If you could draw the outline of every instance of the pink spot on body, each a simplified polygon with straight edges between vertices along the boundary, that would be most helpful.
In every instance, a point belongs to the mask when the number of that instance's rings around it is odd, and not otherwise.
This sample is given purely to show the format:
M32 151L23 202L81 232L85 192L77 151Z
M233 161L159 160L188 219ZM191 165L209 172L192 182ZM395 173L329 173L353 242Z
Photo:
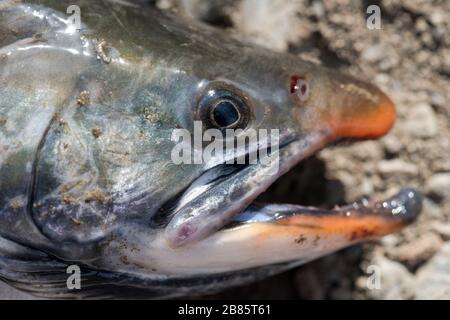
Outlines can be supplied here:
M176 241L177 243L181 243L190 238L197 230L198 229L194 226L188 223L187 223L183 225L179 230L176 237Z

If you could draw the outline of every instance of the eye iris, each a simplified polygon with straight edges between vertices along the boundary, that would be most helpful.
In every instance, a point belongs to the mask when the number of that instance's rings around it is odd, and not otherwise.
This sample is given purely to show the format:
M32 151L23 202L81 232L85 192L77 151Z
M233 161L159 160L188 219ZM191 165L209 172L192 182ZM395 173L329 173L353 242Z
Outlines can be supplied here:
M221 127L228 127L232 125L238 121L240 117L239 113L236 106L233 102L228 100L225 100L218 103L214 108L212 115L216 124Z

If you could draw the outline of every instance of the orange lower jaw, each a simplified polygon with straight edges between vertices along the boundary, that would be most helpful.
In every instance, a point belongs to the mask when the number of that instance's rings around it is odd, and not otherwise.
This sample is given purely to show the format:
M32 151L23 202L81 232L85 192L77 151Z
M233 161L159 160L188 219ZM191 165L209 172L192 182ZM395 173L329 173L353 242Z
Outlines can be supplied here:
M412 189L403 189L396 196L381 202L371 202L357 203L341 208L328 210L292 205L277 205L273 206L267 205L259 211L264 212L279 212L280 218L265 224L265 228L261 230L259 241L289 236L294 239L312 239L317 242L322 239L340 239L341 243L351 244L357 242L377 238L398 231L414 221L420 213L422 206L422 197L418 192Z
M314 236L318 238L330 236L338 236L347 239L349 243L352 243L376 238L398 231L406 225L402 222L393 220L389 221L384 218L376 216L347 217L343 216L314 216L308 215L306 216L300 215L278 221L272 228L271 233L275 234L279 232L283 232L294 233L298 235L310 236Z

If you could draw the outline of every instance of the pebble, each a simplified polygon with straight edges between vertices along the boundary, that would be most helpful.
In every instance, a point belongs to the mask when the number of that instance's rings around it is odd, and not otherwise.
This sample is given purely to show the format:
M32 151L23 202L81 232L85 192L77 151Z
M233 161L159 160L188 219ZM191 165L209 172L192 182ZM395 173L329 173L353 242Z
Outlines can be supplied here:
M446 107L446 101L445 97L442 94L438 93L433 93L431 94L431 98L430 100L433 105L437 107L442 108L442 109Z
M236 28L249 41L264 46L276 51L285 51L289 48L289 43L298 41L298 37L297 30L303 27L300 19L298 19L297 5L295 1L271 0L248 0L240 2L239 6L239 10L232 15L232 19ZM307 32L307 28L303 28L303 32Z
M391 77L387 74L383 73L380 73L376 75L374 79L374 82L379 85L387 85L391 81Z
M416 30L420 32L424 32L428 30L428 25L427 21L423 18L418 18L415 25Z
M409 112L408 112L406 121L403 123L402 128L409 134L415 137L420 138L431 138L435 136L438 132L438 128L437 119L434 111L432 107L427 103L422 102L415 105L411 107Z
M384 236L384 237L380 239L381 244L386 248L392 248L398 245L400 241L400 238L395 234L389 234L391 235Z
M404 147L401 141L399 141L399 138L393 135L389 135L382 140L383 145L386 151L391 154L398 154L403 148Z
M384 299L388 300L401 299L410 299L414 297L414 276L409 272L407 268L400 263L391 260L383 256L379 255L372 262L373 270L379 270L380 274L380 287L369 289L369 295L376 299ZM374 272L371 276L376 276Z
M443 218L442 207L440 204L427 197L425 197L423 201L423 214L424 218L431 220L437 219L440 220Z
M383 153L382 148L379 142L375 141L363 141L365 142L360 142L351 146L350 145L349 151L354 155L360 159L379 159L383 157Z
M436 232L445 240L450 240L450 224L444 222L436 221L432 223L431 228Z
M450 242L446 242L431 260L429 260L426 265L419 269L417 273L417 279L415 287L416 297L418 299L441 299L450 300Z
M362 53L361 58L369 62L377 62L381 60L385 57L386 51L384 46L377 44L379 45L373 45L366 48Z
M323 5L321 1L316 1L318 0L314 1L313 0L312 7L312 11L316 17L321 18L324 16L325 12L324 6Z
M450 198L450 173L437 173L432 176L427 180L426 185L426 189L427 193L431 195L439 198L439 200L446 199Z
M433 12L430 17L431 22L435 25L439 25L445 22L446 18L446 14L445 13L440 11L435 11L437 12Z
M406 162L400 159L396 159L392 160L383 160L378 163L378 170L381 174L386 176L389 175L400 175L415 176L419 174L419 169L415 164Z
M417 267L419 265L433 256L440 248L443 242L439 236L434 233L430 232L415 239L411 242L405 244L388 250L389 257L393 258L402 262L413 268Z

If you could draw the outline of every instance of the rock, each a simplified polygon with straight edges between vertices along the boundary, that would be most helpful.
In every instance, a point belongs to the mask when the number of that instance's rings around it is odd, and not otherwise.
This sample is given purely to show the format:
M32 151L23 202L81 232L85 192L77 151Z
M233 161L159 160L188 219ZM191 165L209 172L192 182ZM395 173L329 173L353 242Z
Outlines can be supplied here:
M232 19L239 32L245 36L247 40L266 47L270 47L272 50L283 51L287 50L289 43L294 42L298 39L299 35L297 32L301 28L304 38L306 30L298 17L298 5L296 1L272 0L247 0L240 3L237 11L232 15Z
M443 242L439 236L434 233L429 232L412 241L401 246L392 248L388 252L389 257L393 258L402 262L406 264L411 268L415 268L419 265L433 256L440 248Z
M425 197L423 203L423 217L429 220L441 220L444 216L442 210L443 210L442 206L431 199L427 197Z
M450 240L450 224L444 222L436 221L434 222L433 222L431 226L432 230L436 232L445 240Z
M442 94L435 92L431 94L430 102L431 100L432 105L441 109L444 109L446 106L446 100L445 98Z
M368 278L367 279L366 284L369 296L376 299L383 299L387 300L410 299L414 297L414 277L408 270L406 267L399 263L391 260L381 255L377 255L374 259L372 264L367 267ZM380 285L377 289L376 286L372 287L370 285L376 282L370 280L378 276L380 276Z
M390 76L384 73L380 73L376 75L374 79L374 82L379 85L387 85L391 80Z
M391 235L384 236L380 241L384 247L388 248L392 248L398 245L400 241L399 237L395 234L391 234Z
M373 45L366 48L362 53L361 58L369 62L377 62L381 60L385 57L386 52L386 48L382 45L378 44L377 45Z
M324 6L323 5L321 1L313 1L312 6L312 11L317 18L321 18L324 16L325 12Z
M376 141L363 141L349 147L349 152L360 159L379 159L383 157L383 152L380 143Z
M360 191L361 195L369 195L373 193L375 188L374 187L373 182L369 179L364 179L361 184L360 187Z
M431 106L427 103L420 103L411 107L408 113L407 118L402 127L407 133L415 137L420 138L430 138L436 136L438 130L438 126L436 116L434 111Z
M436 11L432 13L430 17L431 22L435 25L439 25L444 23L446 19L446 16L444 12L440 11Z
M429 29L427 21L423 18L420 18L416 20L415 27L417 31L421 32L425 32Z
M414 164L406 162L400 159L396 159L392 160L386 160L380 161L378 165L378 169L381 174L386 176L391 175L401 175L414 176L418 175L419 171L418 167Z
M424 266L417 271L417 281L415 286L416 298L419 299L444 299L446 300L450 299L450 243L447 243L443 245L437 254Z
M398 154L404 147L400 140L399 139L393 135L389 135L383 139L383 145L386 151L391 154Z
M450 198L450 173L437 173L432 176L427 180L426 185L426 189L427 193L434 197L437 197L439 200L446 199Z

